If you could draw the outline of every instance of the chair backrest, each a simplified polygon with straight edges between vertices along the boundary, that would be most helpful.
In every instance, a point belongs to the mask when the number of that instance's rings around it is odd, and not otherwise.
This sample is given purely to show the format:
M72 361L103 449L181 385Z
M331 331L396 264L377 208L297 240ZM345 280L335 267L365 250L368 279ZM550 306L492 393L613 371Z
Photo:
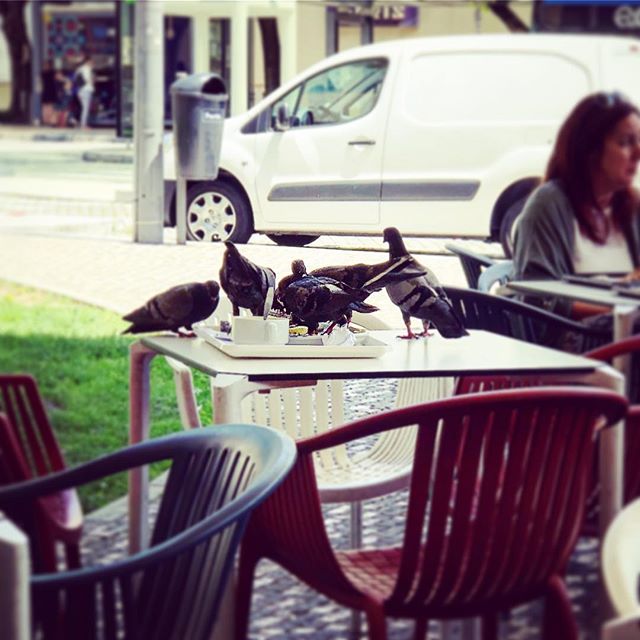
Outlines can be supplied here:
M581 352L606 343L611 339L611 331L589 327L525 303L480 291L450 287L443 287L454 307L467 329L482 329L533 343L556 347L566 332L572 332L579 338L577 346Z
M42 476L65 468L65 463L45 410L41 395L34 378L28 375L18 374L0 374L0 410L7 415L11 424L14 428L16 437L20 444L24 456L33 476Z
M604 580L609 597L619 616L626 616L634 614L640 614L640 594L639 590L640 572L640 498L628 504L617 515L605 533L602 549L602 568Z
M478 290L486 292L490 292L495 285L504 285L512 278L513 270L513 260L505 260L492 265L483 270L478 279Z
M447 243L444 248L458 256L469 287L477 290L479 278L483 270L493 265L496 261L484 255L480 254L458 245Z
M366 418L298 444L299 458L296 468L271 501L260 510L257 522L276 529L285 516L277 510L305 514L296 524L296 535L286 538L291 554L300 554L299 562L308 562L330 582L343 575L327 554L328 539L321 540L315 530L324 532L319 504L313 496L314 476L310 457L315 451L390 429L417 424L419 431L415 451L403 545L395 587L387 604L389 610L449 607L459 603L504 602L515 594L542 594L551 576L561 574L576 541L582 518L596 431L619 420L627 410L627 402L621 395L603 390L551 387L471 394L404 408Z
M108 565L54 574L36 575L31 578L35 628L45 638L88 638L115 637L136 638L184 638L203 639L211 636L221 598L241 535L250 512L274 490L289 470L295 459L295 447L290 439L278 432L250 425L221 425L216 427L193 430L136 445L86 464L27 484L0 489L0 509L10 510L15 506L48 494L157 461L170 460L172 464L153 532L151 549Z

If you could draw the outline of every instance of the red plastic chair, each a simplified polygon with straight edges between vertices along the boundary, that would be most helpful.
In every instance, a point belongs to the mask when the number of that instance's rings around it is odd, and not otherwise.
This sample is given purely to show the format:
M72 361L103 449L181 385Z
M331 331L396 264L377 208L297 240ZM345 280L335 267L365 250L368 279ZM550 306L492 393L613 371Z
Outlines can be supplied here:
M46 413L36 382L31 376L16 374L0 374L0 410L7 415L0 425L0 445L2 452L0 463L4 468L0 472L0 483L11 483L43 476L67 468ZM34 560L36 571L55 571L57 567L56 544L60 542L64 545L67 566L71 568L80 567L79 545L83 520L81 506L75 489L59 492L40 500L36 521L31 523L38 531L38 544L34 552Z
M623 501L627 504L640 496L640 466L637 462L640 458L640 370L637 366L631 368L628 383L628 397L631 402L625 421L624 446L624 486ZM544 379L533 376L518 378L506 376L487 377L479 376L468 376L457 379L454 395L483 391L540 386L545 384ZM611 363L616 357L640 354L640 334L622 340L604 345L585 353L585 357ZM598 519L599 509L599 473L596 455L591 475L591 483L587 500L586 519L580 535L596 537L599 535Z
M546 638L577 638L577 629L562 576L582 522L596 431L619 420L626 412L628 401L618 394L602 390L561 387L548 387L470 394L375 415L298 443L298 459L293 471L276 493L253 514L242 545L239 569L236 638L243 639L247 633L253 573L259 558L270 558L316 590L343 605L366 613L371 640L386 639L385 617L412 618L417 622L416 637L423 637L427 620L482 616L486 635L495 637L498 612L542 596L547 597L543 631ZM396 547L337 551L332 548L323 521L313 466L313 453L354 439L417 423L418 431L403 544Z

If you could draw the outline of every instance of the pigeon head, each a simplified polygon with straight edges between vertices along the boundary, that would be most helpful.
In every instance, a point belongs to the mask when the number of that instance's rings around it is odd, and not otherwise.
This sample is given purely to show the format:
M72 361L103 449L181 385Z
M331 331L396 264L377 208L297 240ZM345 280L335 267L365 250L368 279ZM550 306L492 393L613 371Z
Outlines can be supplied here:
M402 237L398 229L394 227L386 227L383 232L383 240L389 244L389 252L390 258L396 258L404 256L408 254Z
M292 273L297 279L307 274L306 266L303 260L298 259L293 261L291 267Z
M247 273L250 268L246 260L240 253L236 246L231 242L227 241L225 242L226 250L223 259L223 269L226 271L233 271L241 273Z
M211 280L204 283L207 290L207 292L210 296L212 300L219 299L220 285L215 280Z

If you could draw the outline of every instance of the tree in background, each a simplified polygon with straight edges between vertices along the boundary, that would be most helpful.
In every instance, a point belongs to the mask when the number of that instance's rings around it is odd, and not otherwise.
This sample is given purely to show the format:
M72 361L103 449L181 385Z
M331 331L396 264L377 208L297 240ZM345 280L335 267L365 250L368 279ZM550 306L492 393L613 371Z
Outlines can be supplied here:
M9 109L5 111L0 111L0 122L28 123L30 119L30 100L32 89L31 62L32 58L32 50L26 29L25 14L26 0L0 0L0 17L2 21L2 28L7 41L10 59L11 97Z

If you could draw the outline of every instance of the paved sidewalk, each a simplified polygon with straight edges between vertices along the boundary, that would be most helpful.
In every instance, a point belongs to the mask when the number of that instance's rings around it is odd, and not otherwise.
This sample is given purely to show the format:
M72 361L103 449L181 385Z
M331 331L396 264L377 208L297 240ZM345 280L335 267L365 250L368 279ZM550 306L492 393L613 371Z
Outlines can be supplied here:
M27 285L42 288L120 313L124 313L143 303L151 296L171 286L185 282L217 279L225 247L220 244L189 243L185 245L167 244L160 245L138 244L126 240L54 236L22 235L4 232L0 237L0 278ZM284 247L264 244L241 245L241 253L258 264L273 267L279 279L289 273L292 259L303 258L309 269L334 264L372 263L386 260L385 253L367 251ZM445 284L464 286L464 278L457 259L451 256L420 256L420 259L431 266ZM381 309L376 315L392 326L402 326L400 313L383 291L372 295L367 300Z

